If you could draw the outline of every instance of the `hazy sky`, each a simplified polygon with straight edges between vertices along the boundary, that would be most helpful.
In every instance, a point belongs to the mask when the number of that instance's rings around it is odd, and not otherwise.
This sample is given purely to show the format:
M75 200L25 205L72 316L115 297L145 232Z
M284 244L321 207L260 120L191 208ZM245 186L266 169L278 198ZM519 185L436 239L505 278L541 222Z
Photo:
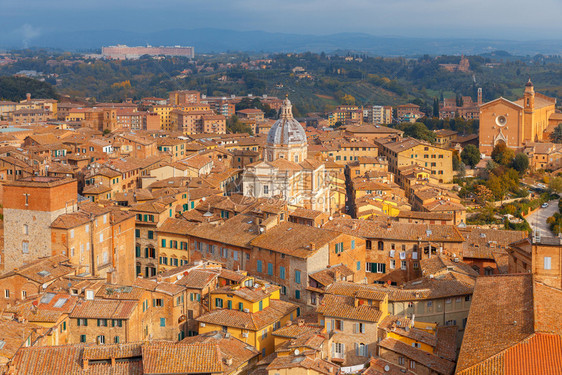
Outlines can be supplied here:
M519 40L540 39L562 39L562 0L353 0L149 0L0 0L0 33L8 33L12 36L31 39L43 33L66 31L119 29L129 31L154 31L176 28L188 29L206 27L241 30L259 30L303 34L327 34L343 32L364 32L377 35L393 35L423 37L470 37Z

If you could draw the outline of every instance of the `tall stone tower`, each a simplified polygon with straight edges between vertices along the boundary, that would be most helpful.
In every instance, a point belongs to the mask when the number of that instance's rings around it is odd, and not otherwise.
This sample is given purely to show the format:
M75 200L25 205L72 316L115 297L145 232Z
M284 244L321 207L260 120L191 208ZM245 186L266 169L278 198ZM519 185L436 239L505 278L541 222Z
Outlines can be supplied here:
M534 119L535 93L533 84L530 78L529 79L525 86L523 102L524 106L523 123L525 138L531 141L538 141L538 136L536 126L532 126L535 122Z
M1 260L4 271L10 271L38 258L52 255L51 246L51 236L50 225L59 215L77 210L77 180L40 176L33 176L4 184L4 253Z
M478 88L477 95L477 103L478 107L482 105L483 101L483 97L482 88Z

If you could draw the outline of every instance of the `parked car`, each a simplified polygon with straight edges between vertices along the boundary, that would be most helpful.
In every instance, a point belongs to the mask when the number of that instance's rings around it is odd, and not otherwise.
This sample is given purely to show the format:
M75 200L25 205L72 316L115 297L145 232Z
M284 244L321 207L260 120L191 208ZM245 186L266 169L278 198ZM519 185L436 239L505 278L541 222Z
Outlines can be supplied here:
M543 208L549 207L548 206L549 204L548 203L544 203L540 206Z

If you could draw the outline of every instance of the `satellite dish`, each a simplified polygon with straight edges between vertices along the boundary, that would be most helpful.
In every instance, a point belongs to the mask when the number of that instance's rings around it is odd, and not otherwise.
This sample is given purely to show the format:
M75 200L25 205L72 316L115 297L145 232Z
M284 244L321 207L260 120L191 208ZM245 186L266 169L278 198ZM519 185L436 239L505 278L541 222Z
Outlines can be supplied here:
M390 366L389 365L385 365L384 370L385 372L389 372L390 370Z
M294 353L295 355L299 355L300 353L298 349L295 349Z

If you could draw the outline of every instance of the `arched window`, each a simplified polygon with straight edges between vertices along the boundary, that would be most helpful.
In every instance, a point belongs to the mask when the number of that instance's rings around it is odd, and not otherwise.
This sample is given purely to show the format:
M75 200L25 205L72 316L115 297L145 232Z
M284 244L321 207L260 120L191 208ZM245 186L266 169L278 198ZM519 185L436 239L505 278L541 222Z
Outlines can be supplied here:
M363 343L358 343L360 344L356 344L356 355L361 356L367 357L368 355L368 346Z
M383 241L378 241L378 250L384 250L384 245Z

